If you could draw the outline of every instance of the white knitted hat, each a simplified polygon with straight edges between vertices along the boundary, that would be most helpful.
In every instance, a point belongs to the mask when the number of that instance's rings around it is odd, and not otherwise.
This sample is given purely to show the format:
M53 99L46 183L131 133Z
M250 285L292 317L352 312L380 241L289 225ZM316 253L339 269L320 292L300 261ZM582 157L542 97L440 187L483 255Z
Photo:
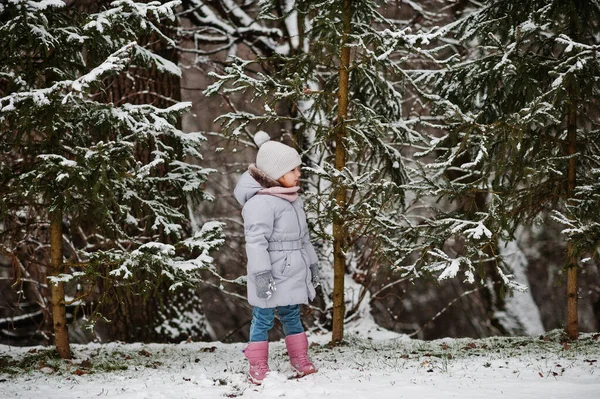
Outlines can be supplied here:
M271 141L269 135L263 131L259 131L254 135L254 140L259 148L256 160L256 167L273 180L277 180L284 175L297 167L301 164L301 158L297 151L291 147L279 142Z

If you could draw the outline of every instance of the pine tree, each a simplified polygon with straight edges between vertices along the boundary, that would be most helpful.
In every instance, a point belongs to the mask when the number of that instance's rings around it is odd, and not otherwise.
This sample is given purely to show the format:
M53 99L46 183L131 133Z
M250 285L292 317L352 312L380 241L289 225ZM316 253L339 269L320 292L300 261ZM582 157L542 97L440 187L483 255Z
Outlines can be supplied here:
M443 213L439 207L427 220L427 235L442 237L441 243L453 236L463 240L462 256L451 259L436 248L425 252L441 259L438 269L443 276L454 275L463 267L472 280L473 260L502 262L493 250L499 239L510 240L518 226L541 220L540 216L550 211L559 222L566 224L567 243L565 266L567 277L567 334L572 339L577 338L577 273L583 257L597 254L599 244L596 221L600 215L596 194L597 172L600 159L598 140L598 77L600 73L597 57L597 36L600 20L600 7L596 1L552 1L530 0L519 3L497 0L477 7L463 19L446 27L463 51L462 56L441 64L439 70L416 72L410 81L430 84L431 90L421 93L430 103L434 112L444 119L438 125L430 124L430 129L437 129L420 154L423 161L415 173L413 188L423 197L432 195L450 201L472 199L473 208L461 207Z
M249 142L253 132L258 129L269 130L278 123L286 123L303 155L310 198L309 205L314 232L325 244L322 251L335 266L333 295L327 307L332 310L332 342L339 343L343 338L343 323L355 309L345 310L344 277L350 270L358 279L361 272L355 268L359 263L367 269L389 266L396 266L414 253L404 253L406 231L412 228L403 215L406 207L403 186L406 182L404 148L421 136L411 125L418 120L403 118L403 80L411 60L432 56L422 45L442 35L442 30L425 35L421 32L412 33L408 27L401 29L397 23L382 16L376 1L347 1L305 2L262 2L262 10L255 20L280 24L281 45L268 55L258 54L248 59L233 56L222 72L213 73L216 82L207 89L206 94L220 93L227 95L250 93L253 100L264 103L264 113L245 109L225 114L219 118L225 130L241 142Z
M144 4L126 0L112 2L110 9L91 15L74 12L61 1L19 0L0 6L0 38L2 65L0 69L1 183L0 215L2 252L16 259L23 269L47 269L51 285L55 341L60 357L69 358L65 305L93 296L100 302L108 300L109 290L96 291L98 287L122 285L149 296L162 279L170 281L172 289L198 281L197 271L211 267L210 251L223 243L219 223L208 223L191 237L182 197L192 202L211 198L202 190L209 170L192 163L189 159L202 159L199 150L204 138L200 133L183 133L176 127L177 119L190 105L176 102L171 107L159 108L150 104L110 103L97 100L112 76L135 76L136 69L153 67L164 73L180 75L179 67L135 42L143 32L170 41L155 25L162 18L173 19L176 2ZM65 298L65 282L80 287L78 296L69 300ZM129 281L136 271L144 272L145 281ZM28 237L36 237L41 241L32 243ZM150 158L139 156L150 152ZM101 315L93 314L92 321Z

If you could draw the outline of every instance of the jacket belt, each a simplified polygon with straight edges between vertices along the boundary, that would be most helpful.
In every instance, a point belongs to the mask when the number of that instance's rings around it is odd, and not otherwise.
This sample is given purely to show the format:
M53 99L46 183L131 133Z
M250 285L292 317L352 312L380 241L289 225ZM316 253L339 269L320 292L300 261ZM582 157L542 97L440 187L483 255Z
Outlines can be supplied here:
M285 251L298 250L302 249L302 242L299 238L298 240L288 241L272 241L268 243L268 251Z

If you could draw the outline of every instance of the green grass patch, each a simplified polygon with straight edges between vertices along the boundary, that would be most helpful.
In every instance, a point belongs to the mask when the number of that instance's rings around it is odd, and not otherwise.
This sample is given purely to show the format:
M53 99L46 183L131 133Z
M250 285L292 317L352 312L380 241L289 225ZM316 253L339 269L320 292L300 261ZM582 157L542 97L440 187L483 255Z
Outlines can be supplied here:
M55 349L32 349L17 360L9 356L0 356L0 373L12 375L33 370L39 370L46 368L54 370L58 370L63 363Z

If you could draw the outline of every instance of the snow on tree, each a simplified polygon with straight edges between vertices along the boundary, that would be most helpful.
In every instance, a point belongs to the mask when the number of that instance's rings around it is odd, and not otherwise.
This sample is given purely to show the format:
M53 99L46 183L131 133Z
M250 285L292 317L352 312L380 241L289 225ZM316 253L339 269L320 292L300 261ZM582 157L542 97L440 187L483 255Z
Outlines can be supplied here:
M171 41L155 25L162 18L173 19L178 1L141 3L125 0L112 2L110 8L92 15L77 13L62 1L15 0L0 6L0 43L3 61L0 71L0 137L2 161L0 165L1 194L0 205L2 254L13 258L19 270L28 274L33 269L48 270L56 346L62 357L69 357L65 305L93 297L101 303L109 292L97 287L124 286L148 296L160 281L170 281L172 289L198 282L198 270L211 270L212 257L208 254L223 243L220 223L208 223L192 235L182 197L191 203L212 198L202 189L210 171L190 161L202 159L200 149L205 138L199 133L184 133L177 128L178 117L189 108L189 104L173 102L170 107L160 108L151 104L109 103L96 100L111 78L120 75L133 79L137 70L152 67L166 73L180 75L178 66L137 43L139 35L153 33L164 40ZM65 298L65 284L76 286L78 294L76 298ZM131 281L136 271L142 271L146 281ZM139 155L145 152L151 154L146 161ZM46 281L39 281L41 291L45 290ZM90 318L92 322L102 315L93 313Z
M533 1L516 2L497 0L475 6L466 17L446 27L452 40L463 49L462 56L440 62L438 70L418 71L410 76L412 82L430 85L430 90L421 93L441 121L429 125L435 131L419 154L423 160L414 171L412 187L421 197L431 196L460 204L448 213L435 206L424 221L424 235L433 236L432 229L436 226L460 237L463 249L453 261L437 250L428 250L429 255L439 258L442 275L452 275L462 268L471 280L474 276L473 263L497 261L499 273L501 258L496 250L498 240L511 241L518 226L538 221L543 213L552 212L556 221L565 224L568 323L566 330L571 339L577 338L577 273L583 257L597 256L600 242L597 235L598 205L597 187L600 153L598 145L598 84L600 73L597 56L600 7L596 1Z

